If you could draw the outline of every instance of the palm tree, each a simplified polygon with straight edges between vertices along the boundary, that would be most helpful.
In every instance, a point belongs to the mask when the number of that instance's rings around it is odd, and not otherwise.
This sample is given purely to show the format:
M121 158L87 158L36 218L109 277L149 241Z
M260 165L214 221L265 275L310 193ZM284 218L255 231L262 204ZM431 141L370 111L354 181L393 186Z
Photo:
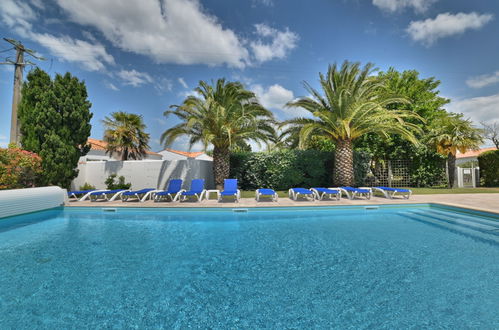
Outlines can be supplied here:
M245 89L240 82L228 82L224 79L219 79L211 85L204 81L200 81L199 85L195 90L199 96L188 96L181 105L172 105L170 110L165 111L164 116L174 115L181 120L179 124L168 129L161 135L161 141L167 146L174 142L177 137L185 135L190 137L189 143L191 147L197 143L201 143L206 151L209 145L213 145L213 167L215 183L219 188L223 184L223 180L229 176L230 165L229 160L230 150L236 146L241 146L245 142L252 140L258 143L267 141L274 133L273 125L274 121L273 114L258 103L254 93Z
M113 112L110 117L106 117L102 122L106 128L104 134L104 139L107 143L107 147L106 153L117 153L121 156L121 160L135 159L135 160L144 158L148 148L149 134L145 132L146 125L143 122L142 116L135 114L123 112Z
M448 188L453 188L455 179L456 157L457 150L463 153L469 150L477 150L484 141L483 135L483 130L476 128L469 119L463 119L463 114L449 113L445 113L433 121L430 127L428 138L429 143L436 147L437 152L447 157L448 183Z
M304 87L311 96L288 102L287 107L300 107L309 111L314 118L307 118L303 117L285 121L283 125L291 125L288 130L299 128L300 147L305 146L310 137L316 135L321 135L335 142L335 161L334 180L337 185L354 185L353 150L352 141L368 133L374 133L386 137L393 132L414 143L418 143L413 133L419 130L418 126L405 121L405 119L421 119L418 115L413 112L404 110L388 110L387 106L397 103L409 103L406 99L388 95L384 81L372 75L376 70L370 62L361 69L360 63L353 63L345 61L340 69L336 64L329 66L327 75L319 74L323 95L304 81Z

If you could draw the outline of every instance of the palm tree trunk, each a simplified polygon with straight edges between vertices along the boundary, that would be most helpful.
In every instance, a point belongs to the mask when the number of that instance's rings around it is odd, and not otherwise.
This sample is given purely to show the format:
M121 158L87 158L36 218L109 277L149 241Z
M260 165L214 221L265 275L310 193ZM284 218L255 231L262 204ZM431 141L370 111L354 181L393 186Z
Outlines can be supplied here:
M120 160L124 161L128 160L128 148L124 148L122 152L122 159Z
M447 163L448 167L448 186L449 188L453 188L454 186L455 177L456 161L456 155L449 153L448 155L448 159Z
M352 140L340 140L336 142L335 158L334 181L335 185L342 186L352 186L354 183L353 155Z
M224 180L229 177L230 167L230 154L228 148L220 148L215 146L213 152L213 169L215 184L217 189L222 189L223 187Z

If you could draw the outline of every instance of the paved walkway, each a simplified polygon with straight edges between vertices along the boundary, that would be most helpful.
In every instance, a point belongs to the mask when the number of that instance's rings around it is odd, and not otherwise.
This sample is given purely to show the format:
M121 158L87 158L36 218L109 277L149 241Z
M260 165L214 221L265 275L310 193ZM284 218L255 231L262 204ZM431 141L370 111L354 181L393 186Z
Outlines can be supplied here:
M142 203L136 202L123 202L119 201L109 202L91 202L87 201L79 202L70 202L65 205L70 206L99 207L226 207L230 208L261 207L272 207L281 206L285 207L302 206L311 206L315 205L319 206L348 205L371 205L394 204L427 203L434 203L467 208L484 211L499 213L499 193L478 193L476 194L445 194L423 195L414 195L408 200L401 198L392 199L392 200L381 197L374 197L370 200L360 199L354 200L350 200L343 198L339 201L294 201L287 198L280 198L278 202L273 202L265 201L257 202L251 198L242 198L239 203L229 202L219 202L215 200L204 200L200 202L165 202L155 203L152 201L147 201Z

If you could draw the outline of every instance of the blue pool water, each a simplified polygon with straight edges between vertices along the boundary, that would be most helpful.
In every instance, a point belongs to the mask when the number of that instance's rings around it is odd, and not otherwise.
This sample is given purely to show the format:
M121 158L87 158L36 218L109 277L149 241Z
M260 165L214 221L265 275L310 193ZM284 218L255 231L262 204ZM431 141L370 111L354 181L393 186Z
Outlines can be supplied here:
M68 208L52 210L0 220L0 329L7 329L158 328L339 328L470 328L491 329L499 327L499 220L483 214L457 212L452 209L422 205L372 208L301 208L274 210L249 209L248 213L235 213L228 209L199 210L119 209L115 212L105 212L101 209Z

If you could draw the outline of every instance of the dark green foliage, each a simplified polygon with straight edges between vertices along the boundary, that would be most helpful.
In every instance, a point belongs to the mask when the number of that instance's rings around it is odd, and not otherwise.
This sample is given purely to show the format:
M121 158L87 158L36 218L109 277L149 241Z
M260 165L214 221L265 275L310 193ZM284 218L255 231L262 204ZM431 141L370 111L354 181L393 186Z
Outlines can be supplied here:
M23 96L19 108L19 118L21 126L21 143L24 149L37 153L42 159L43 174L42 179L42 185L58 185L65 188L69 187L70 183L78 174L77 166L79 158L88 153L89 149L87 142L91 129L90 120L93 116L90 111L91 105L87 98L88 97L85 84L69 73L62 75L57 74L53 80L43 70L36 68L29 73L22 89Z
M244 190L250 190L265 187L280 190L284 190L294 187L328 187L332 186L332 174L334 154L330 152L314 150L279 150L277 151L248 153L250 152L232 153L230 161L231 165L231 172L230 176L238 179L240 188ZM370 157L367 153L359 152L354 152L354 168L358 186L363 185L369 168Z
M128 189L131 187L131 183L125 183L125 177L123 176L118 177L118 181L116 182L115 180L117 176L116 174L111 174L105 181L108 190L124 189Z
M96 188L96 187L88 183L86 183L78 188L80 189L78 190L83 190L81 191L88 190L95 190Z
M493 187L499 186L499 150L493 150L482 153L478 157L480 172L481 184L485 186L495 186Z
M405 120L419 126L423 130L415 135L421 142L425 143L429 125L437 118L446 111L442 108L451 101L438 95L440 82L433 77L427 78L420 78L419 73L415 70L411 70L399 72L392 68L385 72L380 72L379 77L384 80L387 86L386 94L400 96L410 101L409 104L398 103L390 104L388 108L394 110L398 110L405 109L414 111L424 119L424 121L409 119ZM372 134L367 134L355 141L355 147L367 150L372 154L374 159L410 159L417 151L418 147L397 135L391 135L387 138L383 138Z
M411 187L442 187L447 185L447 180L445 168L445 163L446 157L443 156L430 150L425 146L423 146L415 150L413 154L407 159L411 160L410 170L411 180Z

